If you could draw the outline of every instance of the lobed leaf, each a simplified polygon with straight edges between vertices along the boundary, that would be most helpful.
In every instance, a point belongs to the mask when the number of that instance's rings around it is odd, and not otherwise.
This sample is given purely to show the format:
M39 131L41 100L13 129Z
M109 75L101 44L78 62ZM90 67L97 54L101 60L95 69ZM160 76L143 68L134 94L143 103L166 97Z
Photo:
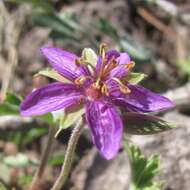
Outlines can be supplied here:
M138 147L130 144L129 145L126 138L125 144L125 148L128 153L129 160L131 165L132 175L131 189L134 190L160 190L162 183L155 183L153 180L154 177L159 174L160 168L160 157L157 155L153 155L149 157L148 158L143 155Z

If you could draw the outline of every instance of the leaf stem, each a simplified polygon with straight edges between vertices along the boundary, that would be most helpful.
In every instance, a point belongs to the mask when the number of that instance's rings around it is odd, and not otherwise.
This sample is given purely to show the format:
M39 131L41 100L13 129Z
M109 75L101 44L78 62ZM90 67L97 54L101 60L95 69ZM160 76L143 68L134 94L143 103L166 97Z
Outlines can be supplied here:
M83 119L81 118L79 122L78 121L73 131L69 141L65 156L64 162L59 176L54 185L51 189L52 190L60 190L65 183L70 172L70 171L72 164L75 151L77 143L81 134L83 127Z
M48 159L52 145L53 140L55 132L55 127L53 126L49 126L48 141L44 151L42 155L42 157L40 165L34 177L31 185L29 189L30 190L37 190L41 188L39 187L45 170L48 160Z

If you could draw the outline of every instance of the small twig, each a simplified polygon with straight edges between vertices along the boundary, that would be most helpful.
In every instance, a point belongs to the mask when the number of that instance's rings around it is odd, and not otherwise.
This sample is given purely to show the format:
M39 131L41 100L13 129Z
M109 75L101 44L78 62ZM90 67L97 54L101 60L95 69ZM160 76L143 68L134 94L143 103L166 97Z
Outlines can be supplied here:
M168 35L169 36L171 36L175 38L176 34L173 30L159 20L145 9L143 8L138 8L138 11L139 15L143 17L144 19L155 27L162 32Z
M50 151L51 151L52 143L54 136L55 132L55 128L54 126L50 126L49 128L48 141L41 160L40 166L37 171L34 177L31 185L29 189L30 190L37 190L41 188L39 187L41 182L42 182L43 175L47 164Z
M0 1L0 15L3 19L3 27L2 32L4 44L3 44L1 49L7 54L6 58L3 57L3 55L0 55L2 58L0 59L2 63L1 64L5 66L5 71L2 78L1 95L1 101L5 100L6 93L9 87L11 82L12 82L14 71L18 62L18 54L17 47L22 27L26 20L26 14L27 16L29 10L28 7L22 6L18 7L15 12L9 13L3 1Z
M69 141L65 156L64 162L59 176L54 185L51 189L52 190L60 190L65 183L70 172L70 171L72 164L75 151L77 143L82 131L83 125L83 120L81 119L76 125L76 126L73 131Z

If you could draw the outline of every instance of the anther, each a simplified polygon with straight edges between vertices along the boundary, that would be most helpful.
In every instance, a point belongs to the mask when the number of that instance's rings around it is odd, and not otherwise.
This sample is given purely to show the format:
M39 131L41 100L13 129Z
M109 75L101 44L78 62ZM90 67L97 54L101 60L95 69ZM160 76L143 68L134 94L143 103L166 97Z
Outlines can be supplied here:
M121 92L125 94L127 94L131 92L131 90L126 86L123 85L119 87Z
M126 64L126 69L130 70L134 67L136 63L133 61L132 61L128 64Z
M101 89L101 93L107 95L105 96L109 96L109 93L108 88L106 84L104 84Z
M111 78L114 80L119 84L119 88L122 93L127 94L131 92L132 91L117 78L115 77Z
M74 82L75 84L80 85L84 84L84 82L85 82L87 78L85 76L81 76L77 78L76 78Z
M84 60L81 58L79 58L75 60L75 64L78 66L81 66L79 65L83 64Z
M105 43L101 43L103 44L100 44L99 51L99 53L102 57L103 60L105 57L106 52L107 48L107 45Z

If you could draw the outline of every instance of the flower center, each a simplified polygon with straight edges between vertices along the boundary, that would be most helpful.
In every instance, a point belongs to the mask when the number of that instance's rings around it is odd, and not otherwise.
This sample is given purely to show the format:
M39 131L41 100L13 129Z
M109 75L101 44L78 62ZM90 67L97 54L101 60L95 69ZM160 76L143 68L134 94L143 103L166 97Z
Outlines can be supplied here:
M100 89L96 88L93 84L88 88L86 89L85 93L88 99L91 100L96 100L100 98L101 97L101 93Z

